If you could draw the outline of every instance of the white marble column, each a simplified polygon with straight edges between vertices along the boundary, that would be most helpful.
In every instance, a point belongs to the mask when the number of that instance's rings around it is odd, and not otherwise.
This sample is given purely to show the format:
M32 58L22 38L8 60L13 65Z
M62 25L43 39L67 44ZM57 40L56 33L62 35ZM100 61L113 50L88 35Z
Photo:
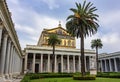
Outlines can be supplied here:
M10 76L11 76L12 70L12 61L13 53L13 49L14 47L12 43L11 46L11 51L10 55L9 66L8 71Z
M54 66L55 64L54 68L55 67L54 71L56 74L57 70L56 67L57 69L57 55L55 53L55 62Z
M6 33L3 37L3 41L1 54L1 58L0 62L1 66L0 67L1 67L0 72L2 76L4 72L5 67L4 69L5 65L5 59L6 55L7 43L8 35Z
M104 59L105 65L105 72L107 72L107 68L106 59Z
M13 75L15 71L15 67L14 69L16 59L15 54L15 49L16 51L15 46L13 51L12 58L12 62L11 71L11 75Z
M0 25L0 51L1 49L1 43L2 35L3 27L4 26Z
M114 60L115 72L117 72L117 67L116 58L114 58Z
M61 55L61 72L63 72L63 55Z
M85 73L87 71L86 62L86 56L84 56L85 66Z
M21 70L20 70L22 75L23 72L23 66L22 68L23 64L23 58L21 56Z
M81 58L80 57L82 56L78 56L79 66L79 72L81 72Z
M67 70L69 74L70 70L69 67L70 69L69 62L70 62L69 59L69 55L67 55Z
M41 54L41 74L43 71L43 54Z
M25 55L25 59L24 63L25 61L24 68L24 73L27 73L28 69L27 71L27 65L28 57L28 53L26 53Z
M33 66L32 71L34 74L35 72L35 61L36 55L37 54L33 53L33 61L32 66L33 64L32 68Z
M48 72L50 72L50 54L48 54L48 64L47 62L48 66Z
M73 71L75 74L75 55L73 55Z
M5 74L8 75L8 72L9 68L8 70L9 65L10 55L11 50L10 52L11 48L10 50L11 46L11 40L9 40L8 43L7 53L6 58L5 70Z
M111 61L111 59L109 59L109 62L110 72L112 72Z
M101 72L103 72L103 67L102 60L100 60L101 64Z

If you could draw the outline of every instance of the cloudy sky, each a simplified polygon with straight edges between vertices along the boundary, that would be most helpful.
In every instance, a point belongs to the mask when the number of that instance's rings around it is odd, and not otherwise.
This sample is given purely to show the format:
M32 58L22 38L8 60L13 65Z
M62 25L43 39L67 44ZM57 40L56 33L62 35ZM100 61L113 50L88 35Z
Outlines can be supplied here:
M78 2L83 3L84 0L7 0L8 5L9 9L12 14L12 18L15 25L15 29L16 29L18 36L22 49L24 49L26 45L26 44L35 45L36 45L42 30L44 29L42 28L53 28L58 26L60 20L63 27L64 29L65 27L66 19L68 15L73 14L69 9L71 8L75 8L75 2ZM120 0L85 0L87 1L91 1L97 8L98 9L96 13L99 15L99 22L98 22L100 26L98 30L97 34L91 37L87 37L85 40L85 48L87 49L91 49L90 45L91 45L90 43L92 39L100 38L102 40L103 44L103 48L101 50L100 48L100 53L105 53L103 52L109 53L113 52L120 51L120 11L120 4L119 6ZM79 43L79 39L77 39L77 47L78 49L80 45L78 45Z

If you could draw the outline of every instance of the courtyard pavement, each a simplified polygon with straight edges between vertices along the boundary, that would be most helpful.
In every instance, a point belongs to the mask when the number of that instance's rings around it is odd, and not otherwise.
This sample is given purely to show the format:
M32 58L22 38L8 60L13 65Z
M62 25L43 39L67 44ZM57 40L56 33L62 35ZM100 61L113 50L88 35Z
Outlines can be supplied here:
M6 79L0 78L0 82L20 82L22 79L24 75L20 75L20 76L15 77L17 78L9 79L8 80Z

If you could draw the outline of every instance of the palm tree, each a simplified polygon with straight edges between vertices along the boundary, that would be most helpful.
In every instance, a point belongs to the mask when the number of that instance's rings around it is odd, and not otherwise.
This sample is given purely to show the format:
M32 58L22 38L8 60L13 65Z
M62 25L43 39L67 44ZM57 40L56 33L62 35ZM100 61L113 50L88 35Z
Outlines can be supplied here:
M48 41L48 45L52 46L53 48L52 61L52 72L54 72L54 63L55 51L55 47L56 45L61 43L61 40L59 40L57 35L55 34L50 34L49 37Z
M95 39L91 41L91 46L92 50L94 47L96 50L96 57L97 67L96 65L97 69L98 72L98 48L102 48L103 45L101 39Z
M84 38L87 36L91 36L91 35L96 33L97 31L97 29L99 26L97 22L97 19L98 15L93 13L95 12L94 11L98 10L96 9L97 8L92 6L94 5L90 2L86 3L86 2L85 0L82 6L81 3L76 3L76 7L77 7L76 9L72 8L70 9L74 14L75 15L71 15L67 17L67 21L66 26L67 31L73 36L78 37L76 38L81 38L81 51L80 49L81 55L81 68L82 76L86 75L85 74L85 69L84 54Z

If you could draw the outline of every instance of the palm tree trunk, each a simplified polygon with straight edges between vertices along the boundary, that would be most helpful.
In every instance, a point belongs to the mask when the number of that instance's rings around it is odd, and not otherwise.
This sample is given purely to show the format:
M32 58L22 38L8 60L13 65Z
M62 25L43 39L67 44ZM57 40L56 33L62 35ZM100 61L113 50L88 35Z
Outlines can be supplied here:
M52 61L52 72L54 72L54 64L55 52L55 46L53 46L53 50Z
M85 68L84 55L84 38L82 34L81 39L81 70L82 76L85 76Z
M98 73L98 48L96 46L96 58L97 66L96 67Z

